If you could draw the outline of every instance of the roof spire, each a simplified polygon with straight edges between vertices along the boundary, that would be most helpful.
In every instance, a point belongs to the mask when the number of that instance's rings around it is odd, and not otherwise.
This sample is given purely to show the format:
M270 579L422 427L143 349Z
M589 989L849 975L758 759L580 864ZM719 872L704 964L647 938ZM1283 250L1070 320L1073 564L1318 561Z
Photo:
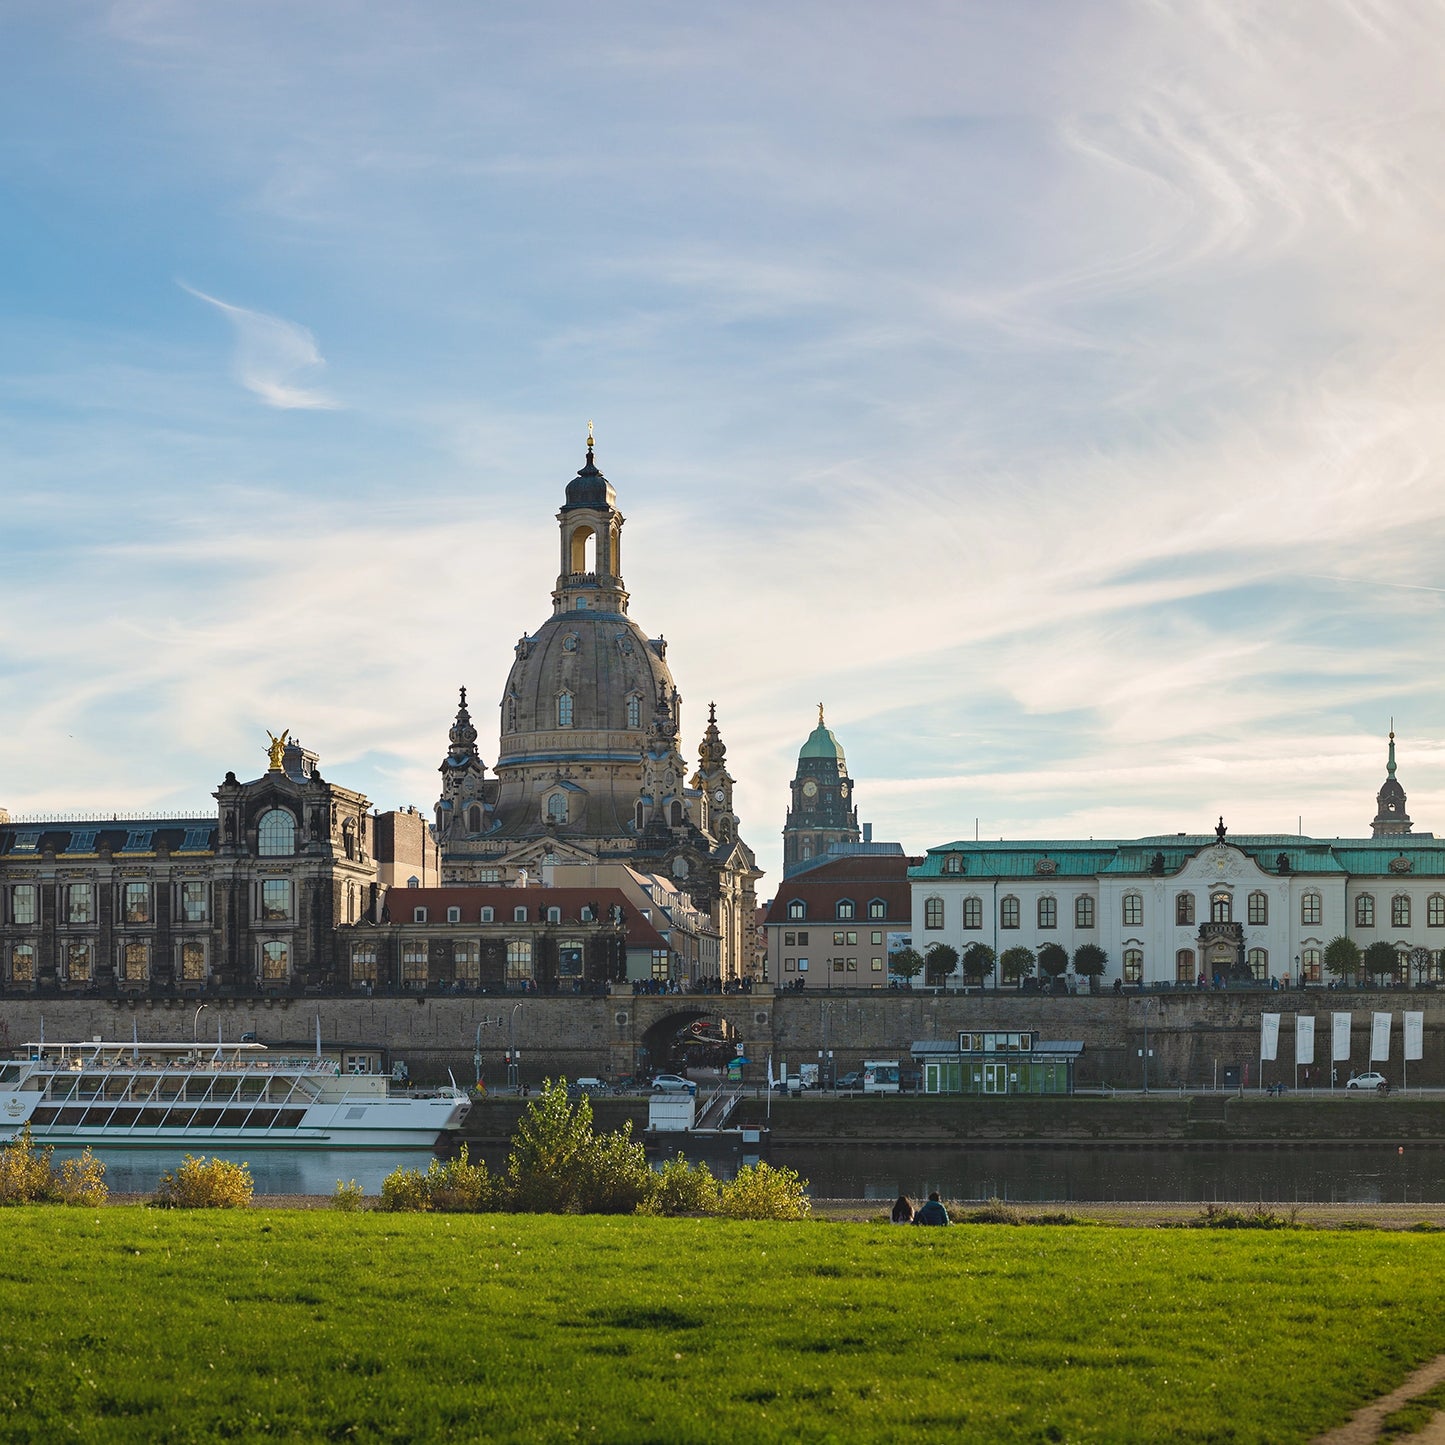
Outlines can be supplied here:
M1395 747L1395 735L1392 716L1390 722L1389 743L1387 769L1388 776L1393 778L1396 772Z
M822 702L818 702L818 727L824 727L824 706Z
M587 425L587 465L593 464L594 440L593 422L590 418Z

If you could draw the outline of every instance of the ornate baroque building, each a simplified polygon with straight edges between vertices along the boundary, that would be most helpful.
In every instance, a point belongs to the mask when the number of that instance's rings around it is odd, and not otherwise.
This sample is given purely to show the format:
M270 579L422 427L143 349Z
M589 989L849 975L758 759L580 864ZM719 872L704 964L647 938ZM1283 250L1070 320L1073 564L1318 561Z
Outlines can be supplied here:
M911 870L913 945L921 951L940 941L960 951L979 941L1000 953L1018 944L1034 950L1056 943L1070 955L1084 943L1101 947L1108 959L1105 977L1127 985L1187 985L1233 978L1316 984L1325 981L1324 953L1329 940L1346 935L1363 950L1376 943L1389 945L1394 976L1403 981L1445 981L1445 840L1412 831L1396 769L1392 731L1386 775L1368 839L1316 839L1295 835L1230 836L1222 818L1213 836L1181 833L1126 841L961 841L935 847Z
M724 978L750 972L757 869L753 852L740 838L725 750L712 705L691 776L682 752L682 700L667 663L667 643L661 636L650 639L628 614L629 597L621 573L622 517L613 487L595 465L590 433L586 462L567 487L559 523L560 562L549 619L519 639L500 702L500 740L494 775L488 776L463 688L445 759L435 821L443 884L519 883L553 864L619 863L674 879L716 921Z

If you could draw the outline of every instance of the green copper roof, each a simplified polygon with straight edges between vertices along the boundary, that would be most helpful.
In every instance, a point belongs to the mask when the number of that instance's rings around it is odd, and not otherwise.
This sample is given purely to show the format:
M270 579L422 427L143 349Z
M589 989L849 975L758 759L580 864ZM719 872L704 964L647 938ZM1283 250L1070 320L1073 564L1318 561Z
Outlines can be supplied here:
M820 723L809 736L802 748L799 755L800 760L809 759L835 759L840 763L845 761L843 750L831 730Z

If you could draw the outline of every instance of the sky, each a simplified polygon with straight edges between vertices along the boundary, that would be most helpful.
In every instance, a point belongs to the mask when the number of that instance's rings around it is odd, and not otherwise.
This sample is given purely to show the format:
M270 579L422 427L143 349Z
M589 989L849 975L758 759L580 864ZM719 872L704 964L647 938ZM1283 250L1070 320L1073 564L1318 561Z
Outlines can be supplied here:
M432 807L459 685L467 685L488 765L514 642L550 616L558 505L583 456L588 419L624 516L623 569L637 623L667 637L690 757L715 700L743 829L775 889L789 781L820 701L846 753L862 820L912 853L959 838L1130 838L1177 830L1367 835L1392 718L1414 826L1444 833L1445 371L1445 6L1420 0L1027 0L651 4L134 0L0 0L0 801L13 814L201 809L226 772L262 773L268 732L289 729L320 755L323 774L387 807Z

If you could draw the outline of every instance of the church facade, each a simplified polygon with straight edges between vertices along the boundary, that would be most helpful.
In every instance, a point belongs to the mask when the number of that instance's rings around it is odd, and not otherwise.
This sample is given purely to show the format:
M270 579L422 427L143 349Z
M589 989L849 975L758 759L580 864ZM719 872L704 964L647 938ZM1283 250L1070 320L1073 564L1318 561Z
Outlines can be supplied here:
M621 566L623 518L612 485L596 467L590 434L586 462L567 487L559 513L559 564L549 618L515 644L515 659L502 690L497 763L489 775L464 691L449 736L435 818L443 885L521 883L554 866L616 863L671 879L716 921L723 978L751 974L757 869L753 851L741 840L726 752L713 705L691 769L683 754L682 699L669 668L665 638L648 636L631 617Z
M1128 986L1195 986L1227 980L1317 984L1326 981L1325 950L1331 939L1349 937L1361 950L1384 942L1394 959L1390 979L1436 983L1445 979L1445 840L1413 831L1395 764L1394 732L1369 838L1316 839L1295 835L1230 835L1222 817L1213 836L1180 834L1121 841L959 841L935 847L909 873L914 946L924 953L932 943L946 943L960 952L980 941L999 954L1012 947L1060 946L1072 959L1082 945L1095 945L1108 956L1104 979Z

